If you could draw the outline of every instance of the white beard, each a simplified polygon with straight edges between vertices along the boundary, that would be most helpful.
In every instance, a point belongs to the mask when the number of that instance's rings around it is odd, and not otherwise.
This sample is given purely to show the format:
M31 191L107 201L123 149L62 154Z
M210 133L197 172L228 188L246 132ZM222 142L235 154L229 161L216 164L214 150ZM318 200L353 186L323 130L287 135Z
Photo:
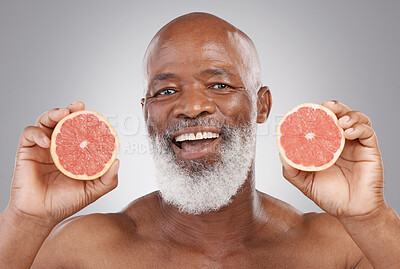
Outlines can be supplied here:
M226 125L216 123L208 119L201 119L186 121L181 122L179 126L175 126L166 131L164 135L150 136L151 143L153 148L156 171L156 178L160 191L161 196L164 201L175 206L182 212L193 214L200 214L212 211L217 211L231 202L233 197L247 179L249 171L255 156L256 125L255 119L250 123L240 127L230 127ZM217 156L214 160L214 164L206 164L204 159L187 161L177 159L176 155L172 148L170 141L171 134L179 128L193 125L212 126L221 128L222 132L221 146Z

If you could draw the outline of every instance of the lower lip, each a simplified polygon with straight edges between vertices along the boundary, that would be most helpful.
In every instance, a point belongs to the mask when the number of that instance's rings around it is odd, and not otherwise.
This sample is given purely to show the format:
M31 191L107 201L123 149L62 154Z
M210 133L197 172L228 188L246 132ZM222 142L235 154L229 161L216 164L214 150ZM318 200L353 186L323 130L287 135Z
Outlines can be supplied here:
M180 148L172 142L172 146L174 151L178 157L178 158L188 160L193 160L203 158L212 153L216 151L216 149L219 145L221 137L219 135L219 137L210 143L204 146L194 150L184 150Z

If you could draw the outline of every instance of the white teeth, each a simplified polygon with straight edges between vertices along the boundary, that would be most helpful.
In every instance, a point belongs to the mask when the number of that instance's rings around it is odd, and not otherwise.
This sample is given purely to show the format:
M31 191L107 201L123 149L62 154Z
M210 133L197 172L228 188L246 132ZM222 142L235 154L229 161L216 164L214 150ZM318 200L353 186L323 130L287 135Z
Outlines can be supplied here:
M219 135L218 133L206 132L197 132L196 134L194 133L188 133L182 134L176 137L175 140L176 142L180 142L188 140L198 140L211 138L215 138L219 137Z

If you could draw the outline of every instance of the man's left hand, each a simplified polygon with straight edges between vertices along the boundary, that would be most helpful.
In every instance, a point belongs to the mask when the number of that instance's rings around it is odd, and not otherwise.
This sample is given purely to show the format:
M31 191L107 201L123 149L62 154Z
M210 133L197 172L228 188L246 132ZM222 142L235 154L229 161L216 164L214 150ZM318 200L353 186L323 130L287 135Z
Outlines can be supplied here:
M322 104L334 112L338 118L340 126L344 129L344 133L346 140L344 148L339 158L334 165L325 170L314 172L301 171L290 166L281 158L283 166L283 174L285 178L311 199L321 208L326 212L336 217L346 217L365 216L386 206L383 194L383 168L382 161L375 133L371 126L371 120L364 114L357 111L353 111L343 104L335 101L329 101Z

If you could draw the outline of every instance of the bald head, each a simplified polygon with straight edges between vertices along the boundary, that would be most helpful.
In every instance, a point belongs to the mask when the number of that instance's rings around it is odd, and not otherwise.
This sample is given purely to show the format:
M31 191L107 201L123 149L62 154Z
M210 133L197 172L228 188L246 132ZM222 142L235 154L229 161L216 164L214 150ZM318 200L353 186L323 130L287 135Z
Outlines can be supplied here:
M250 91L254 93L260 88L262 84L259 60L254 44L248 36L234 26L223 20L213 15L205 13L190 13L177 18L173 20L160 29L151 41L146 51L143 63L143 74L145 90L147 92L151 78L155 71L153 63L162 57L167 58L166 63L170 60L168 55L174 48L176 53L192 53L189 51L183 51L184 48L194 51L200 51L209 56L215 55L215 60L219 61L219 56L224 55L238 67L239 74L246 88Z

